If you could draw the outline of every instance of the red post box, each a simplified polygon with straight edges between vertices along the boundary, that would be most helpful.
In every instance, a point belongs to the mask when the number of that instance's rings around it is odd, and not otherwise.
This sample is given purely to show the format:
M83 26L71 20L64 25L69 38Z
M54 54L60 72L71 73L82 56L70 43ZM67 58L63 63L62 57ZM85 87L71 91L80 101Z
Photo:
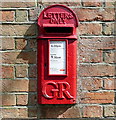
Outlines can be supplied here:
M77 46L77 41L76 28L78 25L78 21L74 12L69 8L63 5L52 5L43 10L40 15L38 19L39 32L38 39L38 103L41 104L75 104L76 102L76 75L77 75L76 70L76 66L77 60L76 56L77 54L76 50Z

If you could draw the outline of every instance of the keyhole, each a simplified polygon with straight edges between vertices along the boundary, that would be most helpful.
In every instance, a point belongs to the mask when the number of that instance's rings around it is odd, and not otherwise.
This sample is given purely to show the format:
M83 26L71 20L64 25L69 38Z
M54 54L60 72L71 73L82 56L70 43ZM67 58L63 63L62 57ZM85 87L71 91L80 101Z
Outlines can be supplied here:
M47 64L45 62L44 67L47 67Z

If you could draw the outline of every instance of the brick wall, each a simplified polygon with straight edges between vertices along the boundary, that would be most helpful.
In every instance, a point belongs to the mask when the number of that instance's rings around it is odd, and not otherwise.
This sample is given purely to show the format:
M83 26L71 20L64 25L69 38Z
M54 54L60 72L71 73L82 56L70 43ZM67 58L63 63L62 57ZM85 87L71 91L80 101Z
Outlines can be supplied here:
M1 103L0 102L1 108L1 118L5 119L6 118L26 118L44 118L95 118L93 117L102 118L107 118L112 119L116 117L115 109L116 95L115 93L116 87L115 77L116 73L116 51L115 36L116 32L114 23L115 23L115 12L116 5L115 1L101 0L89 2L86 0L74 0L74 2L71 0L67 1L63 0L60 3L59 0L54 1L44 0L34 0L28 1L18 0L18 2L14 1L10 2L6 0L5 2L1 2L0 15L1 15L0 20L2 22L0 35L0 53L1 57L0 62L2 63L0 71L0 84L2 89L0 93ZM75 11L79 19L79 26L77 30L78 38L78 55L79 63L78 61L77 98L77 104L72 106L73 105L38 105L37 102L37 38L37 17L44 8L48 6L57 3L63 4L68 6Z

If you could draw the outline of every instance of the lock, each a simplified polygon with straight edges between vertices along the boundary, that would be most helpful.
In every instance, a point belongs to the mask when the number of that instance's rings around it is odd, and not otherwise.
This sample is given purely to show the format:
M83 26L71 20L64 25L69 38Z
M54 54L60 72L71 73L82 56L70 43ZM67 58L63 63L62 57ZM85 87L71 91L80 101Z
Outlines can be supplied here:
M37 44L37 50L38 50L37 54L38 68L37 66L38 72L38 103L41 104L75 104L76 102L76 93L77 69L77 38L76 29L78 26L78 20L74 12L69 8L63 5L53 5L48 7L43 10L38 18L38 32L39 32Z

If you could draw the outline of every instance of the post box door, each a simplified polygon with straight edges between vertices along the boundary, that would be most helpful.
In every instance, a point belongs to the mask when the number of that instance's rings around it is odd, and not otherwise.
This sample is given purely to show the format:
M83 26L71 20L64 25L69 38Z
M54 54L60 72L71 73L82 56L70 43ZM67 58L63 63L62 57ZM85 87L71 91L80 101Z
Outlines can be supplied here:
M39 50L38 59L38 66L38 73L39 85L38 92L40 97L39 99L39 103L42 104L72 104L76 103L76 50L77 44L76 40L58 39L50 39L46 40L42 40L38 41L38 52Z

